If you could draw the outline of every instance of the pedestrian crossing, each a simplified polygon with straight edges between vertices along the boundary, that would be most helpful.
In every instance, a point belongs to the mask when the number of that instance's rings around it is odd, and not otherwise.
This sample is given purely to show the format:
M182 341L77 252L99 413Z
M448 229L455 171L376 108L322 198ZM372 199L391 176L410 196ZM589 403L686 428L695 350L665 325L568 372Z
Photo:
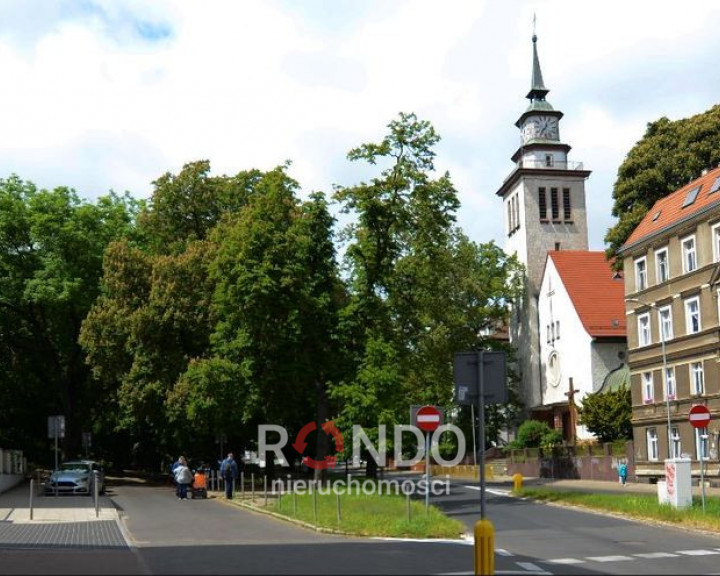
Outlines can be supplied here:
M522 574L526 576L543 575L552 575L552 565L563 566L573 566L596 563L603 564L621 562L631 562L639 560L648 560L716 555L720 555L720 548L704 548L700 549L678 550L670 552L654 552L623 555L590 556L582 557L569 557L542 559L537 559L533 562L519 561L514 563L521 571L513 570L497 571L496 574ZM496 549L496 555L508 558L516 556L512 552L502 549Z

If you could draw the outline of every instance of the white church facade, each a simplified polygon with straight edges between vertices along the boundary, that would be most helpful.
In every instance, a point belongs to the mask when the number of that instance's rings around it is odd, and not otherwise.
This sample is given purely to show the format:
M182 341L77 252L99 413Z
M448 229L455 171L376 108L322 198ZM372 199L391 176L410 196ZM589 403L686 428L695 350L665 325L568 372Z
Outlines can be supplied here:
M626 348L622 279L616 282L618 290L611 290L613 301L594 302L593 307L609 306L607 322L618 322L609 335L601 334L584 322L584 315L572 293L579 285L567 286L554 255L567 252L577 255L574 264L585 267L590 260L597 273L605 275L604 282L613 282L613 274L602 253L589 251L585 183L591 172L569 158L571 147L560 139L560 124L563 114L545 99L549 91L544 85L537 51L537 36L533 34L533 60L531 88L527 95L530 104L514 124L520 131L520 145L511 158L515 166L496 193L502 198L505 227L504 251L517 256L526 268L524 299L513 304L510 319L510 341L517 351L517 370L521 383L520 394L524 404L526 418L546 420L552 427L563 430L566 441L588 436L587 432L578 426L569 407L569 397L578 403L584 394L597 390L609 371L619 367L618 354ZM552 322L561 331L553 337ZM576 393L569 391L571 380Z

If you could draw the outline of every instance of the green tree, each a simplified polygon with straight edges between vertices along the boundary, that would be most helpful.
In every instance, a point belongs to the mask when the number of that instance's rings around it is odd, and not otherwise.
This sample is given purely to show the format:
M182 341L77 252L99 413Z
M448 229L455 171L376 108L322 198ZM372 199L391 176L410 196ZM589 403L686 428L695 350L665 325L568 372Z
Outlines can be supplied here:
M590 394L584 397L582 405L579 409L581 423L602 442L612 442L619 440L632 438L631 412L632 412L631 393L629 387L623 386L618 389L600 393Z
M546 422L535 420L526 420L519 426L516 439L509 446L514 449L527 448L549 448L561 442L562 438L561 434L557 431L550 428Z
M81 451L81 433L95 431L89 427L97 415L99 401L78 340L82 320L99 293L103 251L112 240L129 232L140 205L128 197L111 193L91 203L80 200L75 191L64 187L44 191L14 175L6 180L0 180L0 329L0 403L0 443L6 446L24 446L28 457L51 461L46 428L47 416L57 414L65 415L66 431L63 447L66 454L74 456Z
M715 105L706 112L675 121L663 117L648 124L645 135L630 151L618 170L618 176L613 189L614 204L611 214L619 220L606 234L605 241L608 245L607 252L609 259L614 256L655 202L700 176L703 169L715 167L720 161L720 105ZM618 261L615 266L621 267L622 263Z
M208 237L221 220L244 207L259 176L258 171L242 172L233 177L209 175L209 163L202 161L186 164L178 175L167 174L154 182L155 188L147 207L140 214L134 236L111 244L105 254L102 294L84 322L81 338L90 366L113 409L108 411L107 428L130 439L134 464L155 469L163 456L178 449L199 451L213 442L216 430L207 426L207 413L194 406L184 412L176 405L184 398L189 384L212 386L225 381L224 365L211 362L210 338L215 326L210 305L215 284L208 271L218 246ZM213 382L203 378L212 367L222 371ZM209 364L200 363L185 375L192 361L207 359Z
M245 398L236 408L244 426L266 423L285 425L291 434L309 421L316 421L318 430L328 417L327 384L339 373L341 351L338 327L338 311L346 294L337 270L332 232L333 222L323 195L315 192L307 202L297 200L298 185L281 167L267 174L260 180L246 209L220 227L215 236L219 250L210 270L217 285L212 306L218 321L213 336L214 352L236 365L244 367ZM316 434L315 458L324 458L326 447L324 434Z
M440 139L429 122L418 120L414 114L402 114L388 125L389 133L380 143L365 144L350 151L347 158L380 167L380 175L368 182L336 189L335 197L344 211L355 218L344 230L350 299L341 317L343 329L350 346L353 377L333 384L331 395L339 404L341 426L348 432L353 423L362 425L374 440L378 425L407 422L409 406L413 403L449 405L452 392L452 359L455 352L485 344L479 332L505 317L508 298L518 295L520 287L519 264L492 244L478 245L469 241L455 225L455 213L459 205L456 191L447 172L434 179L434 147Z

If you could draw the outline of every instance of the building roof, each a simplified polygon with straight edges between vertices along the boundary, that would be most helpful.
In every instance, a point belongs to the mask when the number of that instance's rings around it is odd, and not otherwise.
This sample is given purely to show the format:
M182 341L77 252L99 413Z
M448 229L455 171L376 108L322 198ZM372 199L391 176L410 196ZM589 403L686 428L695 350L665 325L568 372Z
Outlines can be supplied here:
M585 329L591 337L626 337L626 322L624 296L624 283L622 278L616 278L610 264L607 260L603 251L549 251L548 256L553 262Z
M657 201L634 230L625 243L621 251L647 238L667 229L696 214L720 202L720 166L663 198Z
M598 391L599 393L612 392L621 389L623 386L629 389L631 385L630 368L624 361L619 367L609 372L605 378L601 387Z

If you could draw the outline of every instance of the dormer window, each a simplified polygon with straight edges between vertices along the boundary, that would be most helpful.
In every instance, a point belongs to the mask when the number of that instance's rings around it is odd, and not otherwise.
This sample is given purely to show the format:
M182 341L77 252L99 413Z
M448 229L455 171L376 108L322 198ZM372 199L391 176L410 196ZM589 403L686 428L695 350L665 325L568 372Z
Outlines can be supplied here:
M720 189L720 176L716 178L716 179L712 185L708 193L708 194L712 194Z
M695 187L688 192L682 205L682 208L692 205L695 201L700 191L702 186L701 185Z

